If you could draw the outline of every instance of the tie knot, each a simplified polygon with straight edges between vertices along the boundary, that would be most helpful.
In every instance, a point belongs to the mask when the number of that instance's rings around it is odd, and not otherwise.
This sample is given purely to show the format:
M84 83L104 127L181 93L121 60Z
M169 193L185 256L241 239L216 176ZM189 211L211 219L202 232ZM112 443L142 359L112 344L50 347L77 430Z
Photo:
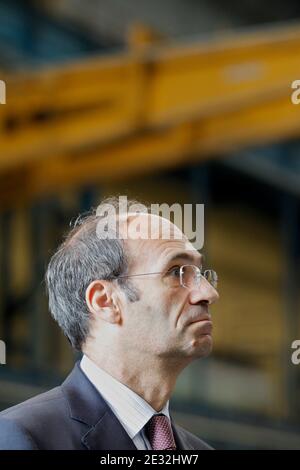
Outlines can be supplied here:
M168 417L162 414L153 415L146 425L146 433L148 437L151 446L153 450L176 450L176 446L171 425L170 421Z

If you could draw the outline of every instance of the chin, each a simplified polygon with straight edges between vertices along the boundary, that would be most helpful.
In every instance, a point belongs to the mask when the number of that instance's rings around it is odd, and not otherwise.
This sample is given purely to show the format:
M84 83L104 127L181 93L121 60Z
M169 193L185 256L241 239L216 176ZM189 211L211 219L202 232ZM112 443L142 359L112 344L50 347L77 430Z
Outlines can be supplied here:
M211 335L204 335L200 338L194 339L189 343L185 349L186 354L191 357L198 358L206 357L212 352L213 342Z

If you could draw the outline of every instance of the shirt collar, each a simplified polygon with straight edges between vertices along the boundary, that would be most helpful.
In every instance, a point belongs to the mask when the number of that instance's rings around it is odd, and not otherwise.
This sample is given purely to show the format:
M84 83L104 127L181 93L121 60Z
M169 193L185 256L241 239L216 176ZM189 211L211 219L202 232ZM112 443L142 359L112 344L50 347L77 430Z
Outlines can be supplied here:
M123 426L128 434L132 439L141 431L152 416L158 413L141 397L128 387L120 382L94 363L88 356L84 355L80 364L81 369L99 392L112 410ZM169 410L169 400L159 413L163 414L170 419Z

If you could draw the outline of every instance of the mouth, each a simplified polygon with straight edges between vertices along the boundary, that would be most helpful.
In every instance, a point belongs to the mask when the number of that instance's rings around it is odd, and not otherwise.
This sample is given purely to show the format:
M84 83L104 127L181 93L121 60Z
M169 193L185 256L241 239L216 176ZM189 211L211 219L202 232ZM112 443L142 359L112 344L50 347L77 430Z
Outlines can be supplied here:
M198 313L195 313L188 318L188 323L204 322L208 322L212 324L211 317L212 316L208 313L206 312Z
M208 320L197 320L189 323L189 325L199 325L199 330L200 328L201 335L212 335L213 325L212 321Z
M209 309L204 309L199 310L201 311L197 311L186 313L181 312L183 313L178 318L180 319L181 327L185 328L190 326L193 325L195 326L196 324L200 326L203 328L211 333L211 332L213 325L211 317L211 315L208 310Z

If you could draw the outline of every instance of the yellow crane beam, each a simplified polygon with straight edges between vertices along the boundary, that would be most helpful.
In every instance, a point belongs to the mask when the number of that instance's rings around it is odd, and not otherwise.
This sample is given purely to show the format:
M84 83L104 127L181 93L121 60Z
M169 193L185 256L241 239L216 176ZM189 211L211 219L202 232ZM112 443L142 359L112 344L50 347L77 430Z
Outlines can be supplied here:
M71 185L118 178L217 154L222 155L238 148L300 136L300 107L291 102L292 82L300 77L300 23L263 30L246 31L199 42L154 46L134 50L108 57L101 57L25 75L6 77L7 89L7 104L0 107L0 204L26 197L35 197L43 193Z

